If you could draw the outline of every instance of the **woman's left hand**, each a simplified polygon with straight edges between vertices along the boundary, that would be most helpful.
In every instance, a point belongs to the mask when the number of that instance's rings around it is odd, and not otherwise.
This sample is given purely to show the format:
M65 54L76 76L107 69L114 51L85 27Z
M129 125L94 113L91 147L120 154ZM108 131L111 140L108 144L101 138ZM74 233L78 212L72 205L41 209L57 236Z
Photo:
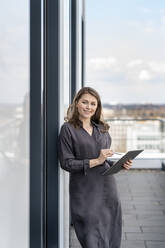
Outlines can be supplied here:
M128 170L129 169L132 167L132 160L128 160L127 162L123 164L123 167Z

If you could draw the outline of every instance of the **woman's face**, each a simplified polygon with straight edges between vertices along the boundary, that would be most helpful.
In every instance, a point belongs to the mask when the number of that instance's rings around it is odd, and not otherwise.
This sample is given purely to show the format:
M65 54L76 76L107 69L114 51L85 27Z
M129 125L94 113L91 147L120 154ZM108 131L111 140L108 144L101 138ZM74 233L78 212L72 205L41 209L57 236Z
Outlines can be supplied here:
M90 119L95 113L97 108L98 102L97 104L97 99L93 96L92 95L87 93L88 94L83 94L79 100L77 104L78 111L79 113L79 117L81 117L81 119Z

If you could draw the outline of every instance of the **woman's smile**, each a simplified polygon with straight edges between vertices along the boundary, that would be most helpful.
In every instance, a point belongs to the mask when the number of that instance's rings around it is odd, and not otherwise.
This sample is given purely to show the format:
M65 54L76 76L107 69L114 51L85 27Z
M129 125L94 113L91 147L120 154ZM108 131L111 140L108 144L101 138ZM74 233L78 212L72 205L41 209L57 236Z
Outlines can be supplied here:
M92 112L90 111L84 110L85 113L90 114Z

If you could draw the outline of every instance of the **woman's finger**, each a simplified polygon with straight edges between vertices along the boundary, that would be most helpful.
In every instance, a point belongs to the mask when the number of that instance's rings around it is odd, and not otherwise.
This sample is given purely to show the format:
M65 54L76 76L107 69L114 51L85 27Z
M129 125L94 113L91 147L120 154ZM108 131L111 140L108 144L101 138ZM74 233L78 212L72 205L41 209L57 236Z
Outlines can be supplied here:
M123 166L125 169L130 169L131 167L132 166L125 163Z
M132 160L131 163L129 159L127 162L126 160L126 164L131 166L132 164Z
M131 168L124 166L125 169L129 170Z

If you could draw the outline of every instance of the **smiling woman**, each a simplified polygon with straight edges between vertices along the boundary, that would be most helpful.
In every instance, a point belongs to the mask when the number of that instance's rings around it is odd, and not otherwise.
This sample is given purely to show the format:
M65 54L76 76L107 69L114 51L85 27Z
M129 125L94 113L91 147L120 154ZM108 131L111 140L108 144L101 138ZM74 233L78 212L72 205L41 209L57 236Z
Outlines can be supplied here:
M84 87L75 95L73 102L69 107L67 113L67 122L64 123L61 128L58 141L58 151L61 167L70 173L70 182L69 187L71 212L72 222L81 245L84 248L89 248L93 247L98 248L102 247L107 248L114 247L119 248L121 240L121 228L122 224L121 205L118 196L116 184L114 176L103 177L102 173L112 165L112 162L105 159L112 156L113 152L110 148L111 142L111 138L108 131L109 125L104 120L102 114L102 104L98 93L93 89L89 87Z

